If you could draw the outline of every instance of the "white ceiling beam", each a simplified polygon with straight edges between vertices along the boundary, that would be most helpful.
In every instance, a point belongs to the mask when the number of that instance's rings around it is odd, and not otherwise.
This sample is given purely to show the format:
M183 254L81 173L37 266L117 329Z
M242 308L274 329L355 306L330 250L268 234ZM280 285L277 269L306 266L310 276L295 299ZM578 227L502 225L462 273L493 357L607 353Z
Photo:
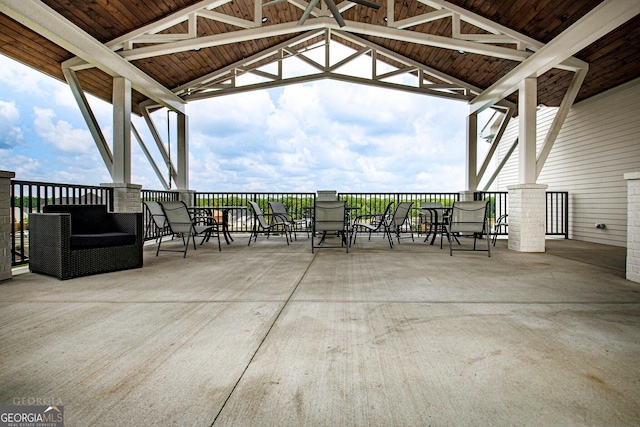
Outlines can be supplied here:
M640 0L605 0L545 46L541 48L528 59L524 61L478 96L471 103L471 112L478 112L484 110L517 90L519 83L526 78L539 76L586 47L640 13Z
M552 148L569 113L587 74L587 69L575 73L571 83L563 99L545 138L544 142L536 160L536 178L538 178Z
M513 38L522 42L529 47L534 50L543 46L543 43L519 33L507 27L490 20L449 2L441 0L417 0L422 3L440 10L445 9L453 13L459 14L464 21L490 32L503 34Z
M195 39L163 44L158 46L151 46L120 52L123 58L130 60L142 59L157 56L177 53L188 50L199 49L271 37L293 34L305 31L324 29L333 29L345 31L357 34L366 35L454 50L462 51L517 61L522 61L529 57L531 53L508 48L471 42L463 40L457 40L446 37L420 33L381 26L350 21L346 21L346 26L340 28L332 18L322 17L307 20L304 25L299 26L296 22L292 22L257 28L241 30L229 33L208 36Z
M341 31L337 31L333 33L340 38L351 42L368 46L374 49L377 55L381 55L400 63L410 67L414 67L417 69L422 69L424 73L442 81L463 87L474 93L480 93L481 89L425 65L411 59L402 56L395 52L374 43L370 42L355 35L346 33Z
M268 50L260 52L242 60L236 62L225 67L182 85L175 89L175 92L178 93L189 90L190 88L210 82L225 75L231 71L231 70L245 66L277 54L282 49L299 44L318 36L324 33L324 31L317 31L303 34L273 47Z
M393 28L402 29L445 18L452 15L451 11L443 10L439 10L404 19L399 21L388 23L388 26Z
M79 82L75 72L69 69L63 69L63 73L81 112L106 167L113 180L113 154L102 132L89 103L86 98Z
M219 22L224 23L235 26L241 28L254 28L258 27L262 24L240 18L235 17L225 14L214 11L206 10L201 10L196 14L199 16Z
M157 21L139 28L107 43L106 45L113 50L118 50L123 48L125 42L133 40L146 34L154 34L166 29L174 26L189 19L189 14L206 9L213 9L229 2L232 0L204 0L200 2L180 10Z
M112 76L120 76L130 81L133 88L148 97L173 110L183 112L185 111L185 102L169 90L121 57L49 7L40 1L28 0L0 0L0 11L25 26Z

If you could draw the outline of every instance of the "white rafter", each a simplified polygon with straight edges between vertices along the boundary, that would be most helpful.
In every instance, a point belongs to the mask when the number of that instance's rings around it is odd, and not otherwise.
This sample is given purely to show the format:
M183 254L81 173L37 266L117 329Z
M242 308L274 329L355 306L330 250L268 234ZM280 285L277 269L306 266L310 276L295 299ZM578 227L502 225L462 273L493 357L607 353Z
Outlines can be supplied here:
M508 96L518 88L518 84L524 79L531 76L539 76L561 63L566 59L640 13L640 0L606 0L592 10L563 32L551 42L540 49L487 89L472 101L472 112L479 112L491 106L496 102Z
M339 30L345 34L370 36L478 54L491 57L523 62L545 45L540 42L443 0L417 0L436 10L398 21L390 19L387 25L376 25L344 20L344 26L340 27L324 2L317 2L318 7L304 0L284 0L309 14L309 19L303 19L304 23L292 22L263 26L261 22L263 3L259 0L255 0L255 14L253 22L213 10L232 0L204 0L120 37L106 44L128 62L158 56L243 42L264 38L293 35L308 32ZM424 23L444 19L451 19L452 37L421 33L405 29ZM198 17L234 25L238 30L209 36L197 37ZM554 66L573 71L584 69L586 64L574 58L567 58ZM463 34L460 30L460 21L467 22L485 31L485 34ZM172 34L160 33L176 25L187 21L189 25L186 33ZM81 60L71 59L64 65L76 70L90 66ZM352 7L356 4L346 0L335 5L340 13ZM387 0L388 14L393 17L395 2ZM308 58L301 55L301 59L311 63ZM294 53L285 51L285 57ZM240 73L247 71L239 68ZM515 47L504 47L510 44ZM143 47L137 46L144 43Z
M221 96L230 94L270 88L322 79L330 79L412 92L453 99L468 100L480 93L480 89L447 75L345 31L324 30L303 35L246 59L230 65L224 69L208 75L180 87L175 90L188 101ZM329 61L329 55L325 55L323 64L309 58L305 54L309 47L299 48L302 44L312 39L317 39L321 36L317 46L329 46L334 42L359 46L352 54L332 65ZM371 78L358 77L341 73L340 68L364 56L370 57ZM284 60L295 56L312 66L311 71L305 75L284 78L282 69ZM261 76L265 81L252 84L239 85L237 77L249 73ZM404 74L418 79L416 85L391 82L387 79ZM399 64L399 68L378 74L378 60ZM278 63L278 74L263 69L266 65ZM507 107L512 105L504 100L502 104Z
M1 0L0 5L0 12L8 16L38 33L108 74L112 76L120 76L128 79L137 91L167 107L177 111L184 112L184 102L172 92L136 67L132 65L84 31L40 1L10 0Z

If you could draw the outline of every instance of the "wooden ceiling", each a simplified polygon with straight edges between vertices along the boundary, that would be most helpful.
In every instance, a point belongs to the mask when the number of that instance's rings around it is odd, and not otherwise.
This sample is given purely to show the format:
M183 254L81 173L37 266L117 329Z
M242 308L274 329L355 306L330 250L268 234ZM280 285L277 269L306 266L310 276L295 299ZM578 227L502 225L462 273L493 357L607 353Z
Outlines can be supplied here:
M448 3L545 44L549 42L601 3L601 0L575 0L569 1L547 0L449 0ZM199 2L184 0L141 1L137 0L43 0L45 4L104 45L111 41ZM256 32L256 37L250 40L131 60L132 64L168 89L173 89L297 36L300 31L265 37ZM640 14L573 56L589 64L589 71L575 101L583 100L640 76ZM360 34L361 38L481 89L486 89L518 65L517 61L393 39ZM61 65L64 61L74 58L73 54L0 12L0 53L64 81ZM559 106L573 76L572 72L553 68L538 79L538 103ZM262 7L261 14L266 21L258 29L266 31L286 23L296 23L304 12L290 0ZM109 102L112 95L112 77L97 68L88 68L77 73L83 90ZM374 0L381 5L379 10L360 5L349 8L341 13L345 21L386 27L388 20L388 0ZM412 0L394 0L394 15L392 21L399 21L434 11L433 2ZM221 14L254 22L255 13L253 0L230 0L211 10ZM434 20L412 26L405 31L452 38L453 18ZM237 25L198 17L197 37L234 33L239 30ZM188 22L182 22L161 32L168 34L189 32ZM460 32L470 34L486 32L465 21L460 21ZM133 99L134 111L139 112L137 105L146 100L146 96L134 90ZM517 93L508 98L515 102Z

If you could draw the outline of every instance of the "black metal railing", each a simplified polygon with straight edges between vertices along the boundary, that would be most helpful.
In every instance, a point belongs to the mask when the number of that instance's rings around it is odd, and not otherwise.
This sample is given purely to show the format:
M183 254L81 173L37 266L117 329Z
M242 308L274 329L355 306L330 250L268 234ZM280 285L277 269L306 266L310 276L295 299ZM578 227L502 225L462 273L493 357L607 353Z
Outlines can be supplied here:
M494 226L496 222L501 217L508 214L508 192L502 192L496 191L494 192L474 192L474 200L481 201L489 201L489 210L488 214L489 224L489 229L495 232L499 235L508 235L508 230L505 226L495 230Z
M28 213L41 212L43 207L50 204L104 204L113 212L113 188L104 187L11 180L11 220L13 224L11 240L12 262L14 266L28 263ZM316 199L316 192L195 192L191 205L196 206L236 206L241 208L229 211L228 221L231 232L251 232L253 225L253 214L248 207L250 201L256 202L265 213L270 212L268 201L278 201L283 203L295 220L309 219ZM337 199L346 201L349 206L354 209L353 215L364 215L382 212L389 202L412 201L415 208L410 215L412 228L419 226L419 208L421 202L440 202L445 206L449 206L459 199L459 193L448 192L400 193L395 192L381 193L346 192L337 194ZM546 235L564 236L569 239L569 215L568 192L546 192ZM490 223L492 229L495 222L500 216L508 214L508 192L474 192L474 200L490 200ZM141 190L141 201L155 201L178 200L179 193L175 191L151 190ZM143 207L144 220L147 225L150 219L148 211ZM148 240L157 238L157 234L150 233L144 237ZM497 230L499 234L507 234L507 228Z
M229 230L233 232L249 232L252 230L254 217L249 208L249 201L256 202L264 213L270 213L269 201L277 201L283 204L294 220L301 220L309 217L313 208L316 196L315 192L196 192L194 195L193 206L230 207L238 207L241 209L233 209L228 211L228 222Z
M569 215L568 192L562 192L548 191L546 194L546 200L545 235L550 236L562 236L567 240L569 237ZM490 211L489 216L491 229L493 229L493 224L502 216L508 214L508 192L474 192L474 200L488 200L491 202L489 206ZM508 229L505 227L495 230L498 235L508 235Z
M565 240L569 238L569 206L568 202L569 198L568 192L546 192L546 235L557 235L564 236Z
M351 213L352 217L365 216L382 213L390 202L393 202L392 213L400 202L413 202L412 209L409 213L409 221L408 225L412 231L421 233L421 227L420 206L422 202L440 202L444 206L450 206L460 198L458 193L437 192L411 193L398 193L394 192L384 193L338 193L338 200L344 200L352 209Z
M29 244L28 239L28 214L42 212L43 207L47 205L72 204L95 204L106 205L109 210L113 210L113 189L106 187L52 183L12 180L10 189L12 234L11 239L12 265L16 266L28 263Z

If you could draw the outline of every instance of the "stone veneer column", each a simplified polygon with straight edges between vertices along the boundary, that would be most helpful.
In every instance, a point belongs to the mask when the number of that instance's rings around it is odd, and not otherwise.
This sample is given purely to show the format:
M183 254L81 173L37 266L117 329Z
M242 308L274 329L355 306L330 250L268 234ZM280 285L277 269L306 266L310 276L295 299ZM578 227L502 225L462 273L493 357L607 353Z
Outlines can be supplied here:
M194 196L196 192L195 190L175 190L176 193L178 193L178 200L182 201L189 207L194 206Z
M640 282L640 172L632 172L630 173L625 173L624 177L627 181L627 247L626 270L626 279L635 282Z
M460 202L461 201L474 201L474 197L475 193L474 191L461 191L459 192L458 193Z
M12 229L13 225L11 221L11 179L15 177L15 172L3 171L0 170L0 281L7 280L12 278L12 264L11 241Z
M113 188L114 212L124 212L135 213L142 212L141 193L141 185L126 183L105 183L100 185L103 187Z
M508 186L509 194L509 214L508 249L524 252L545 252L545 243L546 227L545 223L546 199L546 193L547 185L537 184L519 184L521 185Z

